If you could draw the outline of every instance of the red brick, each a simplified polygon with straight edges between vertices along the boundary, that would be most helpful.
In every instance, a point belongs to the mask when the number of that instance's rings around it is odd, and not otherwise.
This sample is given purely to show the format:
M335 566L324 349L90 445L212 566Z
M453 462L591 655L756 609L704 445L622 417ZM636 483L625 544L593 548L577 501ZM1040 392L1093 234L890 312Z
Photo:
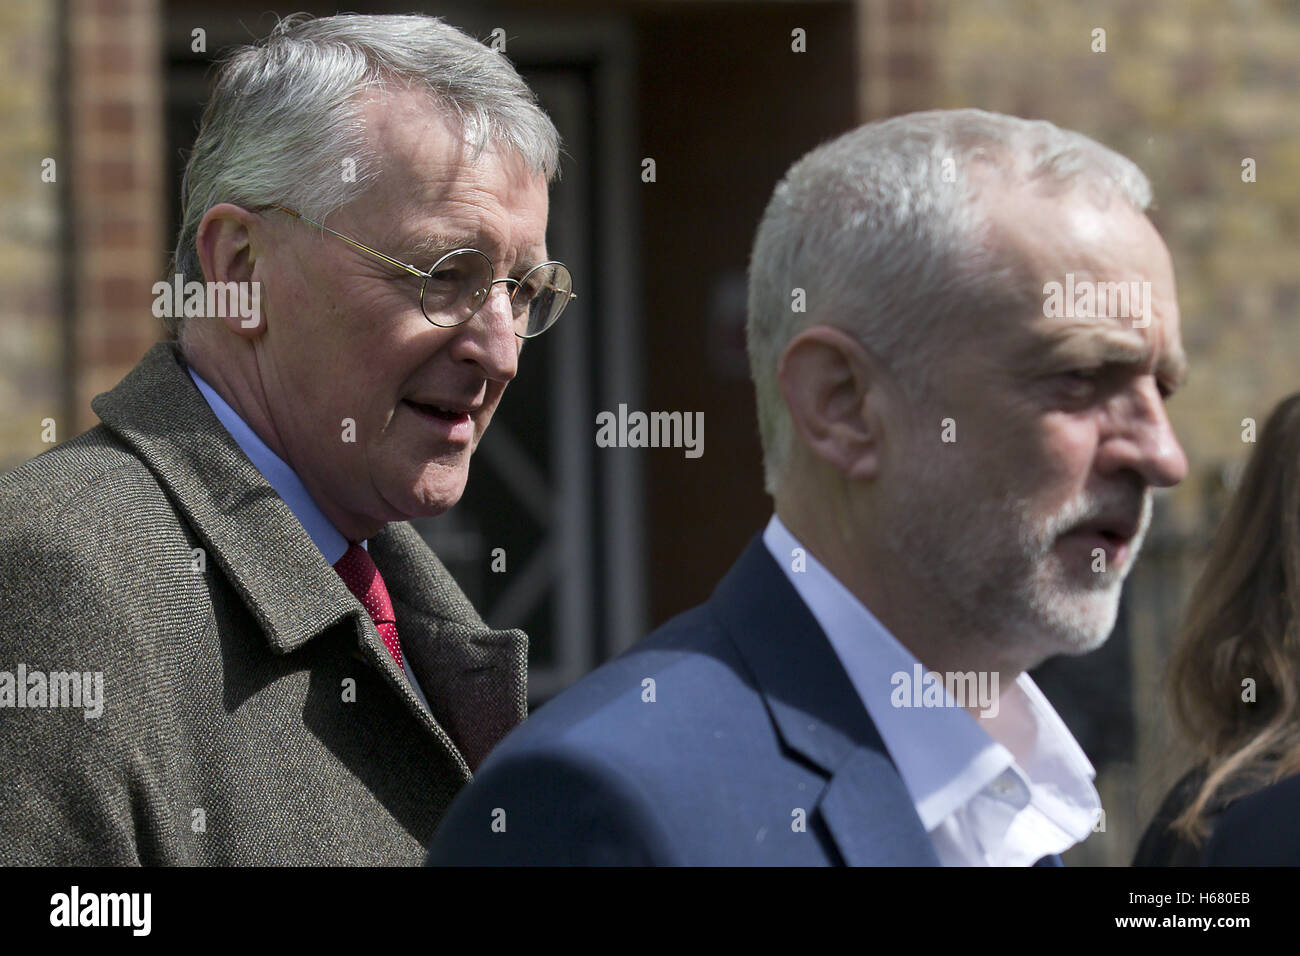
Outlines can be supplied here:
M118 100L95 106L88 110L88 126L90 130L117 133L132 133L136 126L136 107L131 103Z
M917 23L925 20L929 14L925 0L888 0L887 15L891 24L904 24Z
M97 74L123 75L135 72L143 65L143 58L138 48L119 42L97 43L84 49L79 53L86 64L88 74L92 77Z
M120 192L132 189L137 185L135 164L128 160L115 158L113 159L90 159L86 165L86 178L85 187L90 192Z
M142 306L148 308L152 301L151 287L152 283L151 279L140 278L113 277L89 280L84 284L82 293L85 297L84 305L97 312L118 309L136 309Z

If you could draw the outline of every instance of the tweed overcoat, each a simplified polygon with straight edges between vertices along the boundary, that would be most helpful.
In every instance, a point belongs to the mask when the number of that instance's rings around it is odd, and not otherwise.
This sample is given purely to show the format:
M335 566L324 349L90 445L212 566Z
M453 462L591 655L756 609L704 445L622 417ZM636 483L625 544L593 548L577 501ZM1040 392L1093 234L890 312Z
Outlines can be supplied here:
M436 556L408 523L389 523L368 545L390 593L404 652L430 704L426 711L384 647L373 623L285 504L217 419L191 380L175 343L157 343L120 384L91 403L102 422L0 477L0 864L419 864L443 811L496 742L526 715L526 636L519 630L489 630ZM76 706L67 674L85 678L82 706ZM96 674L102 683L101 714L89 705Z

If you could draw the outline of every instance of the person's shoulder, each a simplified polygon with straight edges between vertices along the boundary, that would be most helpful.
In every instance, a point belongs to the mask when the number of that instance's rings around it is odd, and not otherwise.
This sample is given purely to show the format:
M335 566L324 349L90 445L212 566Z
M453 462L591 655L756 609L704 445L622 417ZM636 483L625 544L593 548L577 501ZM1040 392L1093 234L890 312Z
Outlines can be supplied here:
M790 749L772 712L773 702L750 667L747 643L754 635L736 632L736 620L716 594L710 601L677 617L537 710L496 747L452 806L437 833L429 860L442 864L596 864L820 865L833 858L826 834L813 825L813 837L791 824L792 814L811 813L827 785L826 773ZM784 637L779 622L773 621L773 641Z
M475 779L490 786L511 786L510 780L521 777L521 768L544 764L570 770L581 777L604 774L611 780L633 780L651 794L690 766L702 777L739 771L732 763L740 750L767 743L763 750L779 750L766 708L737 651L704 604L672 620L538 708L489 754Z
M1133 866L1194 866L1200 864L1201 850L1187 838L1172 828L1173 822L1194 799L1205 779L1204 767L1194 767L1186 773L1172 786L1141 839L1133 861Z
M824 781L784 751L763 699L725 630L707 604L679 616L538 709L490 754L473 781L457 798L438 831L430 859L435 863L631 865L701 863L743 863L822 860L816 842L787 847L782 838L792 807L818 793Z
M125 530L133 518L151 513L168 515L175 521L176 509L158 476L145 461L102 423L35 456L0 477L0 534L12 539L34 533L58 531L61 539L76 541L80 536L103 535Z
M0 557L20 556L27 550L92 553L112 549L123 559L168 527L180 525L173 502L147 464L101 425L50 449L0 477Z
M88 497L118 485L131 483L131 479L153 481L148 467L103 425L98 425L41 453L0 476L0 533L9 528L26 528L85 501Z
M1300 866L1300 774L1290 776L1234 800L1218 815L1204 853L1204 863L1214 866Z
M11 653L52 652L61 644L69 654L100 653L120 659L138 650L131 642L175 638L162 633L158 621L174 620L188 581L199 587L201 575L192 574L193 555L182 519L149 467L100 425L37 456L0 478L0 592L5 594L7 617L0 629L0 640Z
M615 658L592 671L538 709L501 745L517 752L537 747L551 748L559 743L590 751L634 751L644 759L672 746L672 741L686 729L707 723L722 726L761 712L762 706L745 663L706 604L679 615Z
M1206 778L1205 767L1197 767L1187 773L1170 791L1141 840L1133 862L1135 866L1229 866L1300 865L1300 774L1243 793L1241 781L1212 800L1206 811L1207 839L1198 846L1172 828L1171 824L1195 798Z
M44 576L53 566L74 561L77 554L93 552L95 543L103 541L131 521L134 510L127 500L142 483L152 483L148 468L104 428L100 425L50 449L0 477L0 582L12 589L28 576ZM85 568L82 577L92 573L94 568Z

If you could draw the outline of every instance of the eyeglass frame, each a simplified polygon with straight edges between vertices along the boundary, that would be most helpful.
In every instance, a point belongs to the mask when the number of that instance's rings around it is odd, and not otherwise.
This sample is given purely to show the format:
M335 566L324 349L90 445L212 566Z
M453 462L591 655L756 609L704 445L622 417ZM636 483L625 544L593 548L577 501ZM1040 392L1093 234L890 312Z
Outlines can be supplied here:
M490 279L483 301L464 318L449 325L442 325L431 319L424 305L425 288L440 264L453 256L468 252L475 253L488 263L489 276L494 270L490 257L481 251L470 247L458 248L441 255L427 272L380 252L361 242L343 234L282 204L270 203L257 209L276 209L319 228L339 238L353 246L413 275L421 278L420 303L422 314L431 325L440 328L456 328L470 321L488 303L492 287L499 283L514 284L508 295L513 306L515 294L523 285L523 281L538 270L551 265L562 266L572 279L572 273L564 263L557 260L548 260L533 267L520 280L507 277ZM530 335L513 332L518 338L526 340L538 337L554 326L567 305L578 297L576 292L570 290L551 321L541 330Z

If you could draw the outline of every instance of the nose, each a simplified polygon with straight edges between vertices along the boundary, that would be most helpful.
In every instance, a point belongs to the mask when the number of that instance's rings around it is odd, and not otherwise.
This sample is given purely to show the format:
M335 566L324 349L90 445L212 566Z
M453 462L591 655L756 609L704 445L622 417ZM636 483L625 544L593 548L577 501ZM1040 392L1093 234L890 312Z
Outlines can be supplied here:
M489 286L487 298L474 316L458 328L459 334L453 344L453 354L458 360L471 362L479 367L488 380L507 383L514 378L518 370L519 340L516 336L508 284L502 283Z
M1187 458L1175 434L1163 400L1153 379L1148 379L1121 398L1117 397L1109 434L1105 436L1099 454L1101 467L1108 471L1130 470L1137 473L1149 486L1166 487L1176 485L1185 478L1188 470Z

